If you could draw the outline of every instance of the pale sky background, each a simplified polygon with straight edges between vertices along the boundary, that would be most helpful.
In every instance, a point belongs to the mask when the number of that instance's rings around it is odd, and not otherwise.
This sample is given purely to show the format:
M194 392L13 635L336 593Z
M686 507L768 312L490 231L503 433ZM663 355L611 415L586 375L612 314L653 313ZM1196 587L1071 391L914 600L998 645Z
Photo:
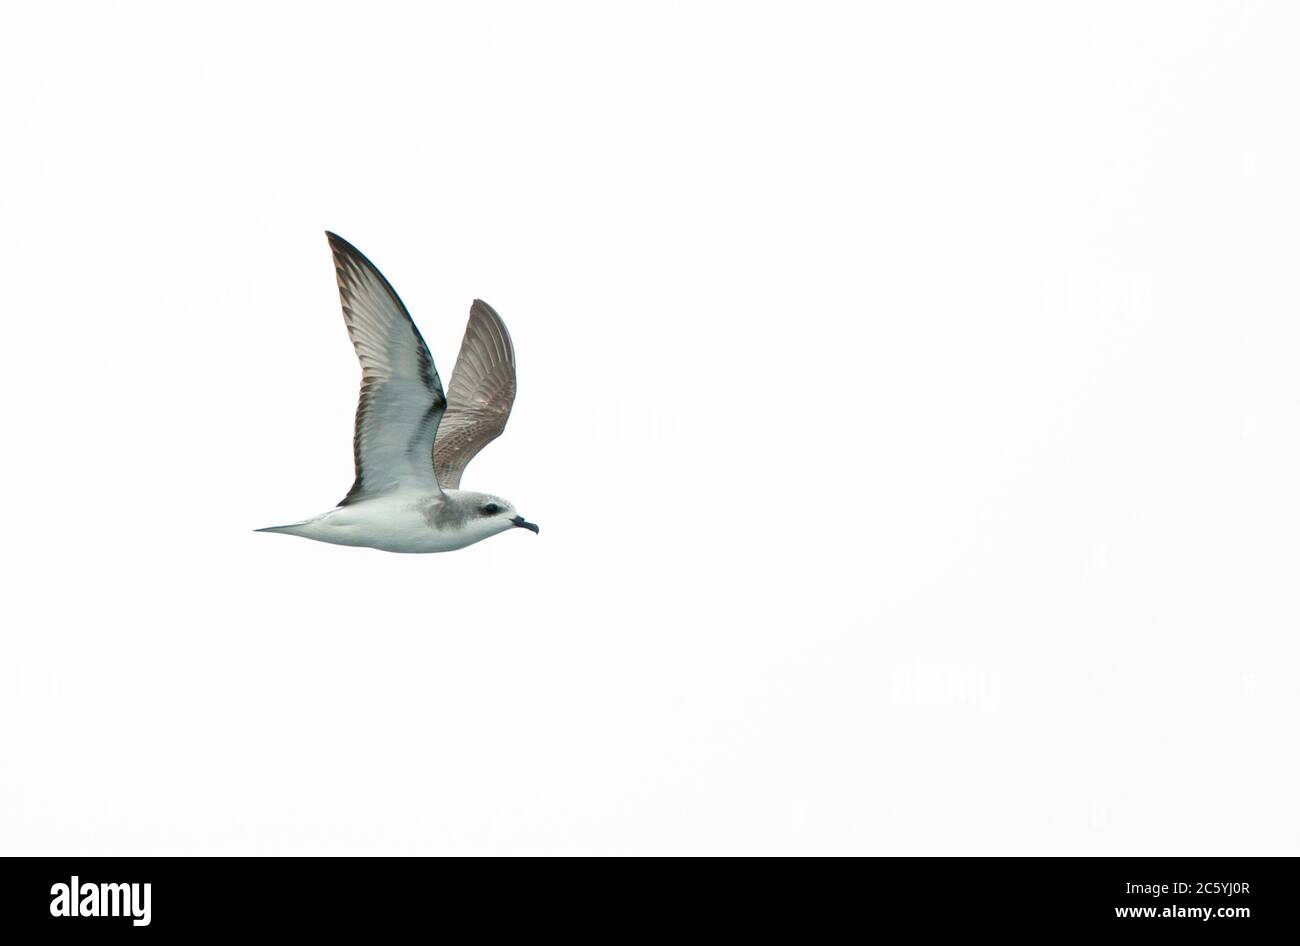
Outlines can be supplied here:
M1286 3L414 4L12 4L0 37L0 351L4 409L3 629L0 633L0 854L682 853L1294 855L1300 853L1297 646L1300 551L1300 125L1300 9ZM539 525L448 555L401 556L251 532L326 510L348 490L358 369L340 316L324 229L352 240L395 283L448 378L474 296L502 312L519 352L519 396L507 432L470 466L463 485L505 495Z

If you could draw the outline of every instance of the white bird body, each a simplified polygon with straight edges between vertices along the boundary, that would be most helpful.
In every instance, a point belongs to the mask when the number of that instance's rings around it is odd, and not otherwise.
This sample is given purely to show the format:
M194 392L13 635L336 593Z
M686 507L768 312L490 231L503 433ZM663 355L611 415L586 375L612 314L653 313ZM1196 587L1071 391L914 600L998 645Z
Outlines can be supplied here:
M354 434L355 482L339 507L302 522L258 530L299 536L333 544L369 547L393 552L426 553L456 550L517 526L537 533L537 526L522 519L507 500L457 488L468 462L504 429L516 392L514 349L503 321L487 304L475 299L447 396L427 347L396 292L374 265L345 240L329 233L345 323L362 367L362 383Z
M332 544L367 547L398 553L430 553L456 550L516 526L511 519L499 516L481 517L466 515L487 500L507 506L502 500L479 493L451 489L440 494L406 490L398 490L381 496L337 507L304 522L262 530L294 535Z

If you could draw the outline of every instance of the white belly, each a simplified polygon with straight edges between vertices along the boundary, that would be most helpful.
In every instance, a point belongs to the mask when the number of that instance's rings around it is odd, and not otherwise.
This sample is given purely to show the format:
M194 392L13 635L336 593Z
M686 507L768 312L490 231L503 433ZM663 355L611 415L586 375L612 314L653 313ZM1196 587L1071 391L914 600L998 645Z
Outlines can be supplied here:
M394 495L380 497L340 507L293 527L285 527L282 531L319 541L343 545L369 547L392 552L413 553L432 553L462 548L482 538L465 529L440 530L425 512L430 497Z

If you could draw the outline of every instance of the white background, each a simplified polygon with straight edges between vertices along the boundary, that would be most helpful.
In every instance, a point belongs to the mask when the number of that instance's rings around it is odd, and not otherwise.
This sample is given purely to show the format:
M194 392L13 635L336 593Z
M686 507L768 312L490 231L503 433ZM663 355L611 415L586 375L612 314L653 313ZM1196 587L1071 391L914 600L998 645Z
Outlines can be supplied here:
M6 854L429 853L1300 854L1296 576L1300 563L1298 11L1289 4L349 4L9 4L0 41L4 627L0 634L0 851ZM396 284L448 377L472 297L488 299L507 319L519 354L519 397L507 433L470 466L464 485L505 495L538 524L444 556L400 556L251 532L329 509L352 483L350 433L359 373L339 313L324 228L353 240Z

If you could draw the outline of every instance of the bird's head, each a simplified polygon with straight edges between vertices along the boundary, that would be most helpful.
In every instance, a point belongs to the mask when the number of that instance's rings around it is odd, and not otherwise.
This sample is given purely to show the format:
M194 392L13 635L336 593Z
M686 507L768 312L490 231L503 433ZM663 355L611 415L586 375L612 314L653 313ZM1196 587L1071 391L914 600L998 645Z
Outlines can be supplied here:
M446 514L459 520L454 524L464 531L472 543L513 528L524 528L538 534L539 527L520 516L510 502L499 497L488 494L456 490L445 493Z

